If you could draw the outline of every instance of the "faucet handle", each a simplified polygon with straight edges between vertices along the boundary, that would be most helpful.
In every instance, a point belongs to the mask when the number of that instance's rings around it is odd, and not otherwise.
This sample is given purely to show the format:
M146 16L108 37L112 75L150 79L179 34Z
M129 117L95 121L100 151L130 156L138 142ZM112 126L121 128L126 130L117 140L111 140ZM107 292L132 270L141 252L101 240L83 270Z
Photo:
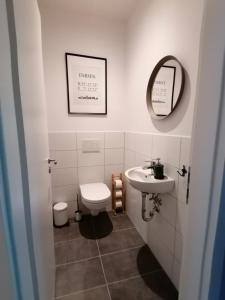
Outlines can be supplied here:
M149 169L151 167L152 163L152 161L150 160L146 160L144 161L145 165L144 164L143 169Z
M160 164L160 162L161 158L157 158L153 159L153 161L157 161L158 164Z
M153 168L155 164L154 160L146 160L143 162L147 163L149 164L147 164L142 168L147 169Z

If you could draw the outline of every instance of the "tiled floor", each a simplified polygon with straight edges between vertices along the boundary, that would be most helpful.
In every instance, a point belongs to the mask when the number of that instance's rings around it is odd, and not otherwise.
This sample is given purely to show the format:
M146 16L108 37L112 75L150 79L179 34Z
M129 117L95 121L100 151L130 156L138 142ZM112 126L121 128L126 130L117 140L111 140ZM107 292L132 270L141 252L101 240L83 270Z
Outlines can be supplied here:
M98 217L85 216L80 224L71 222L69 227L55 228L55 239L56 269L56 299L67 300L150 300L174 300L179 298L176 290L146 244L145 244L129 219L126 215L114 216L110 213L101 213Z

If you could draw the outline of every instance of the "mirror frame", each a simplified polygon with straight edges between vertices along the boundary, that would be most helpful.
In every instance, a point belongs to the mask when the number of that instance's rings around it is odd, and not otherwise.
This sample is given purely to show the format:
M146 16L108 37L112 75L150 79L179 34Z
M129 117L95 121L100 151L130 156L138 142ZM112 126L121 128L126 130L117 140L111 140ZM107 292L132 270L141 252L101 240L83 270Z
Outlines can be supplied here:
M183 94L185 82L185 72L183 67L179 60L175 57L171 55L169 55L164 57L156 64L156 65L153 70L150 77L147 88L147 94L146 96L147 106L152 118L154 119L161 120L166 118L170 116L176 109L180 101ZM153 109L151 98L152 96L152 90L155 80L156 77L160 69L166 62L170 61L171 60L175 60L179 65L181 69L181 77L182 75L181 81L181 85L178 97L175 105L172 111L166 116L160 116L156 115Z

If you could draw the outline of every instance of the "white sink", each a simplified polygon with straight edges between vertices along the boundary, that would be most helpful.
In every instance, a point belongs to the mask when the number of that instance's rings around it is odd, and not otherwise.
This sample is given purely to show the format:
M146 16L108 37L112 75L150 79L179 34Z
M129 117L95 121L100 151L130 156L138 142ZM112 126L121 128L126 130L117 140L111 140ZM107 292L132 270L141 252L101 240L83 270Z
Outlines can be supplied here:
M125 173L125 175L128 181L131 185L133 187L141 192L150 193L167 193L173 190L175 184L175 180L174 179L170 177L165 175L164 179L160 180L154 178L154 175L151 175L151 170L149 169L143 169L143 167L136 167L134 168L128 169Z

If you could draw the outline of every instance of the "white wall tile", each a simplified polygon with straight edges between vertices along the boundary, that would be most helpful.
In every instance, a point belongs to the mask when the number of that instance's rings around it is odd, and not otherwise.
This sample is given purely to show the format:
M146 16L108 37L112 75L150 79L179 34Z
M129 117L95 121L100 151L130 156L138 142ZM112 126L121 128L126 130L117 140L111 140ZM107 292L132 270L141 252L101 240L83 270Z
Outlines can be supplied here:
M53 169L52 172L52 186L54 187L58 186L75 185L77 184L77 170L74 168L67 168L63 169Z
M95 166L93 167L80 167L78 168L78 172L79 184L83 184L99 182L104 182L104 166Z
M163 163L167 162L167 151L169 151L168 147L167 146L167 140L165 136L159 135L153 135L152 141L153 139L152 152L152 157L153 159L158 158L160 158L162 162Z
M105 166L105 182L109 182L111 183L112 178L112 174L117 175L117 176L121 174L119 173L123 173L123 166L122 164L120 165L111 165Z
M54 203L61 202L65 202L74 201L76 198L77 189L76 189L75 185L69 185L67 186L55 187L52 189L52 193L53 201Z
M104 165L104 149L100 149L100 151L98 152L87 153L82 151L83 150L78 149L78 165L79 167L84 166L97 166Z
M100 148L104 149L104 132L77 132L77 147L78 149L82 149L82 141L86 139L90 139L99 140L100 144Z
M174 137L168 136L167 139L167 162L173 166L179 168L180 158L180 153L181 141L180 137Z
M177 261L179 261L181 264L182 259L183 247L183 238L181 234L177 232L176 231L175 242L175 251L174 255Z
M152 146L153 138L151 134L143 133L136 133L135 136L135 151L139 153L143 154L151 158L152 156Z
M63 169L53 169L52 172L52 185L53 187L67 185L76 185L77 183L77 169L73 168L67 168Z
M181 169L183 165L186 165L187 168L190 164L190 158L191 138L189 137L182 137L181 140L181 146L180 163L180 167Z
M179 262L174 259L173 264L172 277L172 281L175 286L179 292L180 278L180 272L181 266Z
M144 154L138 153L136 151L135 156L135 165L134 163L133 167L138 166L145 166L147 163L147 165L149 164L145 161L150 161L151 159L151 157Z
M160 197L162 200L162 204L160 207L160 215L169 223L175 228L176 222L176 204L177 200L175 198L168 194L161 194Z
M58 151L52 150L51 149L50 154L51 159L55 159L57 161L57 165L53 164L51 166L52 169L57 168L62 168L73 167L73 168L77 167L77 151L73 150L66 151L64 150Z
M76 145L76 133L72 132L50 132L49 135L49 146L50 150L74 150L77 148Z
M148 236L148 243L154 255L155 255L163 269L164 269L170 278L171 278L172 274L173 259L173 255L172 254L168 249L162 242L158 235L155 232L149 231Z
M123 164L124 160L124 150L122 149L105 149L105 164L108 165L112 165L117 164L115 165Z
M172 253L174 253L174 248L175 232L175 228L168 223L165 219L158 214L155 214L154 218L153 219L150 224L150 229L151 235L156 235L163 245L167 247L168 250Z
M74 218L75 216L75 212L77 209L77 205L76 201L72 201L68 202L68 212L69 218Z
M124 133L122 132L105 132L105 148L124 148Z
M141 193L133 188L127 183L126 196L126 205L127 213L131 220L135 226L137 230L142 237L145 242L147 243L147 233L148 223L143 221L142 217L141 216Z
M175 181L174 189L170 192L168 193L170 194L174 197L177 198L178 196L178 192L179 176L177 172L178 169L175 167L171 165L166 163L164 166L164 173L168 176L174 179Z
M180 201L177 201L177 207L176 224L176 229L183 237L185 236L187 223L188 217L188 205Z
M135 152L126 149L125 152L125 170L136 166L136 157Z
M160 157L163 163L168 163L173 166L179 168L180 156L180 138L178 137L173 136L153 135L153 146L152 157L155 158Z
M171 278L172 274L173 256L165 247L161 244L159 248L158 254L158 258L161 265L169 277Z
M136 149L136 134L131 132L126 132L125 135L125 149L132 150L130 151L135 151Z

